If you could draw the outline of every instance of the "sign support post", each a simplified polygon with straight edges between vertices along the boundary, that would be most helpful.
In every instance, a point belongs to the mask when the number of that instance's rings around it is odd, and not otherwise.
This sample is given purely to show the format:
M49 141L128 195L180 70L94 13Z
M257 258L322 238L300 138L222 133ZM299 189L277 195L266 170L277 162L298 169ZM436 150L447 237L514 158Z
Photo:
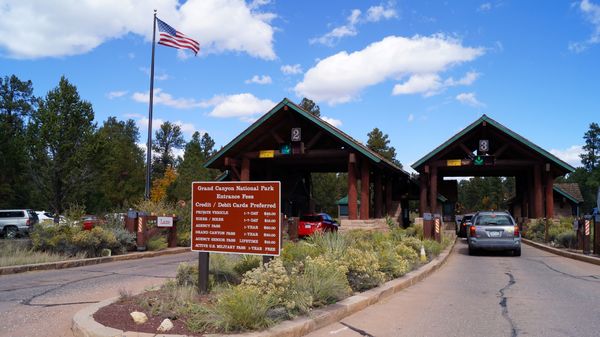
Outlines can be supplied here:
M209 252L199 252L198 267L198 292L201 294L208 294L209 276Z

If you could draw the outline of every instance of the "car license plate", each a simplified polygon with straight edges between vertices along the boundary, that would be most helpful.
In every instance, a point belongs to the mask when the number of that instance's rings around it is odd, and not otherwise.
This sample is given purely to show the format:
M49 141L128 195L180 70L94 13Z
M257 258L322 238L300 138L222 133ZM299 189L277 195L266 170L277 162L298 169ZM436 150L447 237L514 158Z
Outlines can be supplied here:
M313 226L309 225L305 225L306 230L307 229L309 229Z
M490 237L499 237L501 236L501 232L499 231L491 231L489 232L488 232Z

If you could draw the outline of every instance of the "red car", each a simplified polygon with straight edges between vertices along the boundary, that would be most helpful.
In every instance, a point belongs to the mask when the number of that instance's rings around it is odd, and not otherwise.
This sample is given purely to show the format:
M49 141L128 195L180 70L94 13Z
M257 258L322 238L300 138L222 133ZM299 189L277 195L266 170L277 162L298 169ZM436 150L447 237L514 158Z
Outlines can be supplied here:
M82 226L83 230L90 230L100 223L100 219L97 216L93 215L86 215L81 218Z
M325 232L330 231L334 232L338 230L339 225L332 217L325 213L320 213L316 214L309 214L301 216L298 223L298 234L300 237L307 236L311 235L316 232Z

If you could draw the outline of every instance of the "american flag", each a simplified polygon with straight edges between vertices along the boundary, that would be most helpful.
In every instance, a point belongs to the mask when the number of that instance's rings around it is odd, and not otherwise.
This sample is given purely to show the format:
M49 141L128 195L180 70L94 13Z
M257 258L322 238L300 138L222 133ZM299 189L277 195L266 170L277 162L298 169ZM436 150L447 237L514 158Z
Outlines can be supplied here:
M200 48L199 42L192 39L177 31L172 27L166 23L161 20L157 18L158 27L160 32L160 38L158 44L179 49L190 49L196 54L199 52Z

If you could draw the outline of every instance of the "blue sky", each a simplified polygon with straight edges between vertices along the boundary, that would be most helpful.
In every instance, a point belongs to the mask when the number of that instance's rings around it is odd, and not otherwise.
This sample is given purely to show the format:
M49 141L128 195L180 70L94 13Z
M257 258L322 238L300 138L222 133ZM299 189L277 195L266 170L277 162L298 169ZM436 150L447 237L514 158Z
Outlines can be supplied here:
M297 102L308 96L320 105L322 117L364 143L368 132L377 127L387 134L406 168L484 113L577 167L584 135L590 123L600 121L600 1L325 1L155 0L88 0L72 5L70 1L0 0L0 76L15 74L22 80L32 80L36 95L43 96L65 76L78 87L81 97L93 104L98 125L109 116L135 120L140 127L140 144L146 141L153 8L162 20L201 43L200 55L161 46L156 47L154 127L167 120L180 124L188 140L193 131L207 131L220 148L285 97Z

